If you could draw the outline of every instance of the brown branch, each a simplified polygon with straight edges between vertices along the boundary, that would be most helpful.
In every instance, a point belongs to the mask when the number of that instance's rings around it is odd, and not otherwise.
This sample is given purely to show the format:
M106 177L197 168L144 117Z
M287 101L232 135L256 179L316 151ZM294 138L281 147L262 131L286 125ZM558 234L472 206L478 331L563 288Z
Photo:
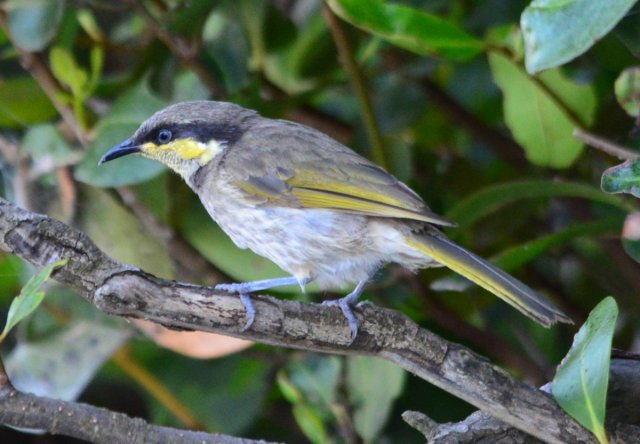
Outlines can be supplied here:
M0 361L0 424L16 427L46 430L53 434L65 435L93 442L106 444L121 443L214 444L251 444L264 443L264 441L257 441L224 435L190 431L152 425L139 418L132 418L123 414L81 403L57 400L20 392L12 386Z
M499 442L503 444L508 444L540 442L503 422L483 412L477 411L472 414L461 422L440 424L422 413L413 411L403 412L403 418L407 423L425 436L430 444L441 444L454 442L475 443ZM611 425L608 431L611 437L625 437L619 441L611 441L628 443L630 437L640 437L640 411L637 407L640 391L637 382L640 378L640 362L634 361L614 359L611 364L610 379L606 411L607 415L607 423Z
M109 314L150 320L175 329L199 330L220 333L269 344L322 352L378 356L388 360L511 425L550 443L595 443L594 437L562 411L549 395L511 376L503 370L462 346L449 342L418 326L403 314L368 304L361 305L356 312L361 328L355 341L351 346L349 329L339 309L254 295L254 304L257 311L256 321L248 332L241 331L245 321L244 308L238 297L204 287L160 279L133 267L119 263L105 255L85 234L49 217L28 212L0 198L0 249L10 252L35 265L41 266L59 258L68 258L68 264L54 275L55 279L75 290L98 308Z
M634 160L640 157L640 154L620 145L614 143L601 137L586 131L580 128L575 128L573 134L575 137L583 142L587 145L600 150L621 160Z

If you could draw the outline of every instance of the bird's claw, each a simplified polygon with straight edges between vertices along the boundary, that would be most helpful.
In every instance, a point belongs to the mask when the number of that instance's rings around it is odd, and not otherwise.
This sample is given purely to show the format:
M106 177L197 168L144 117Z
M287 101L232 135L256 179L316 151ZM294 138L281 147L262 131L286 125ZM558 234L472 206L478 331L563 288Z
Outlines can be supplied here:
M340 299L322 301L322 305L327 306L336 306L340 309L347 320L351 334L351 339L349 345L353 343L358 333L359 324L357 318L353 312L352 301L348 296Z
M256 310L250 296L250 290L246 284L242 283L223 283L215 286L214 289L220 291L224 291L230 293L238 293L241 301L245 309L246 317L246 321L240 332L245 332L253 325L256 315Z
M240 299L245 309L246 315L246 321L244 327L239 331L243 332L247 331L253 324L255 320L256 312L254 305L249 294L240 294Z

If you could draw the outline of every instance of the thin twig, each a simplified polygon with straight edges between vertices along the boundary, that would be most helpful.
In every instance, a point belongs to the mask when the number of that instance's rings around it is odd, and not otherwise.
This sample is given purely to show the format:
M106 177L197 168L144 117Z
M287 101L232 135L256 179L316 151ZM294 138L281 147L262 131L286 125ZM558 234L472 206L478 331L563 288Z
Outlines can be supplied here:
M365 128L371 147L373 161L387 169L389 168L389 160L385 149L381 132L377 123L368 88L364 77L353 55L352 49L343 26L340 20L331 10L327 4L323 1L323 14L330 30L337 48L340 59L348 75L350 82L358 100Z
M600 150L621 160L634 160L640 157L640 154L630 149L612 142L606 139L586 131L580 128L574 128L573 136L577 138L589 146Z

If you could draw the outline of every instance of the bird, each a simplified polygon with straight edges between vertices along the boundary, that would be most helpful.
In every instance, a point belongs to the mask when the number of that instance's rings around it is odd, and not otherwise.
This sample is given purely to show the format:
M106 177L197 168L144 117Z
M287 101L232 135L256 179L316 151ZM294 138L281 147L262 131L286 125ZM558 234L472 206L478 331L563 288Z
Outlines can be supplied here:
M347 296L324 303L339 308L347 320L352 343L358 335L359 324L353 310L366 285L380 268L389 263L396 263L412 271L428 267L445 266L499 297L541 325L548 327L557 322L572 323L571 319L553 304L528 286L480 257L449 240L440 228L456 225L432 212L419 195L384 169L318 130L291 121L265 118L257 112L232 103L208 100L175 103L157 112L141 124L131 137L107 151L100 160L100 164L133 154L159 161L181 176L198 197L210 216L239 248L251 250L277 264L287 276L250 282L218 284L215 289L239 295L246 312L246 320L242 331L251 328L257 315L250 294L282 286L299 285L303 293L307 283L316 282L321 289L354 288Z

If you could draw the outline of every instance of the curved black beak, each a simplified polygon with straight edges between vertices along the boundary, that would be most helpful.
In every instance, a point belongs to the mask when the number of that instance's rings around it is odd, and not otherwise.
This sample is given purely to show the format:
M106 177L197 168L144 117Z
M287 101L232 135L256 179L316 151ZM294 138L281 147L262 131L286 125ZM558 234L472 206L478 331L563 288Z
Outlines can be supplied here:
M140 146L136 145L130 140L126 140L112 148L100 159L99 164L103 164L104 163L115 159L121 157L131 154L140 152Z

